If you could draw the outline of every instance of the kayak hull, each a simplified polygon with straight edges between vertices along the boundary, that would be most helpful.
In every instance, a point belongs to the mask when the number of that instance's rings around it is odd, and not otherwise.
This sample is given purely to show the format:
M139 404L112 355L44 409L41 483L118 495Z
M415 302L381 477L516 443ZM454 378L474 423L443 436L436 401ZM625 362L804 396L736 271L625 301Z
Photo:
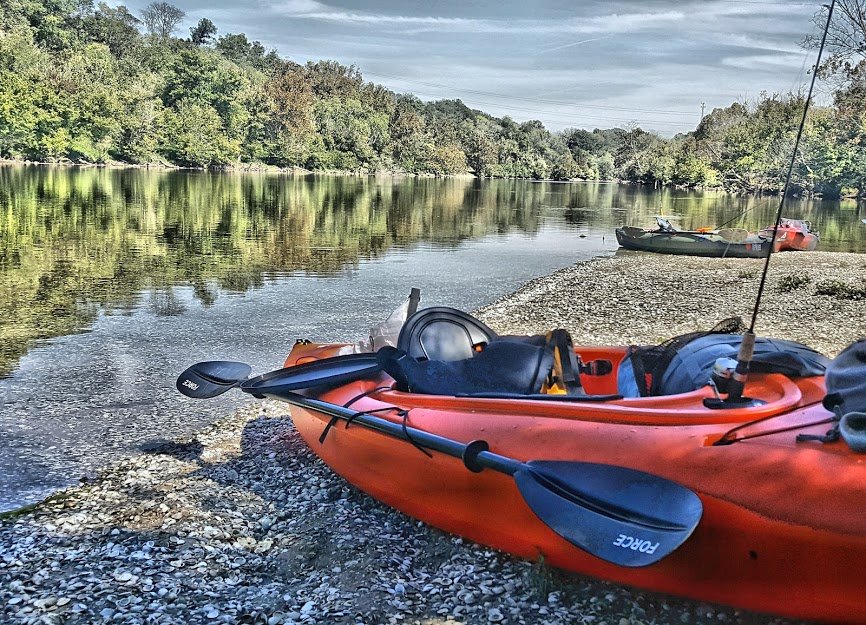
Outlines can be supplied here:
M777 374L759 375L746 391L769 401L765 407L716 411L702 408L703 390L667 398L644 398L585 403L434 397L376 389L392 381L382 373L373 379L352 382L315 395L340 406L355 398L352 409L373 410L395 406L408 410L407 425L459 441L485 440L494 452L521 460L577 460L634 468L677 482L699 494L705 514L692 536L678 549L656 564L642 568L623 568L600 560L567 542L538 519L524 501L511 477L490 471L472 473L457 459L432 452L430 457L409 444L356 425L332 427L322 443L320 437L331 418L313 410L292 407L292 416L298 431L313 451L346 480L388 505L439 528L504 551L576 572L647 589L793 617L848 623L866 622L857 566L866 555L866 518L858 509L866 493L866 466L841 443L795 443L796 433L825 433L828 414L818 403L824 391L821 377L794 381ZM786 427L797 429L720 447L711 444L731 428L763 415L772 419L746 429L751 433ZM288 366L338 353L336 347L298 346L286 362ZM586 379L589 392L610 391L611 380ZM601 354L599 347L580 352L588 360ZM375 413L400 424L393 410ZM625 352L608 352L614 362Z
M660 253L709 257L750 258L765 258L769 249L769 241L753 237L756 240L743 243L731 243L709 234L696 234L676 232L658 232L644 231L636 236L622 228L617 228L615 232L619 245L627 249Z
M628 226L615 229L615 234L619 245L627 249L639 251L708 257L751 258L763 258L767 256L773 236L773 228L767 228L755 233L748 233L744 230L694 231L684 231L668 229L649 230ZM811 231L809 222L801 220L783 219L777 231L772 252L787 251L812 251L816 249L820 239L818 234ZM733 240L724 236L727 233L740 235Z

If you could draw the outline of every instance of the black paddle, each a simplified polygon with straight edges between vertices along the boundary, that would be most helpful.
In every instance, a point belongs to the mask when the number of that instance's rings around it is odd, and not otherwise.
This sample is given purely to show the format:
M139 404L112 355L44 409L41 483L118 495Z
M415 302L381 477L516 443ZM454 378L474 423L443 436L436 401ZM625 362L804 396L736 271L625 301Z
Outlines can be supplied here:
M273 371L249 380L247 378L252 369L245 363L226 361L208 361L195 364L186 369L178 378L176 385L178 391L185 396L198 399L207 399L215 397L246 382L256 383L263 388L267 388L269 393L330 385L338 385L370 375L381 370L374 352L339 356ZM244 387L244 390L256 396L265 395Z
M461 459L469 470L477 472L487 468L512 476L527 505L551 529L571 543L597 557L621 566L638 567L653 564L671 553L691 535L702 515L702 504L697 495L679 484L645 472L618 466L572 461L537 461L523 462L490 452L485 441L474 441L467 444L296 393L291 390L334 383L335 376L345 382L351 375L346 368L360 367L361 360L343 356L273 372L248 380L222 378L221 382L225 390L241 385L241 390L257 396L273 396L289 403L356 424L427 449ZM214 363L206 362L192 366L180 376L177 387L182 393L191 397L199 397L198 391L181 381L218 378ZM318 365L319 381L312 379L310 365ZM295 380L296 370L302 370Z
M209 361L194 365L183 372L177 379L176 388L182 394L189 397L200 399L208 399L218 396L239 385L246 380L252 369L248 364L230 361Z

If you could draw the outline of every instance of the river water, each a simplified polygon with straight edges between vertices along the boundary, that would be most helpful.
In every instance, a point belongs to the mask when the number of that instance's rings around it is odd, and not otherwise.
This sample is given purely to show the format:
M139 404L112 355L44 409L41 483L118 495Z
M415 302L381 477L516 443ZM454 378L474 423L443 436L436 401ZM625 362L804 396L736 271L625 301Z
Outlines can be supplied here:
M683 229L725 224L755 229L771 222L778 200L669 189L658 191L631 185L447 179L148 171L0 166L0 497L0 511L33 502L154 440L190 435L246 399L232 392L211 401L190 401L173 390L177 374L194 361L229 358L251 363L257 373L278 367L297 337L326 341L355 341L405 299L411 286L422 289L422 305L450 305L470 311L510 292L531 279L582 260L616 253L615 225L650 225L654 214L670 215ZM853 202L791 201L784 216L810 220L823 235L820 249L866 252L866 209Z

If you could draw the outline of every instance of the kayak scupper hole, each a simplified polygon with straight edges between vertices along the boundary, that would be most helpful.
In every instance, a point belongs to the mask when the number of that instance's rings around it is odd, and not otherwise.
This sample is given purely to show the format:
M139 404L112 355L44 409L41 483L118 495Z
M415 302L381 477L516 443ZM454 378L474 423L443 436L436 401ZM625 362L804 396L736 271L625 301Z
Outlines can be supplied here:
M758 553L755 551L754 550L750 550L749 553L749 558L753 560L756 560L758 557Z

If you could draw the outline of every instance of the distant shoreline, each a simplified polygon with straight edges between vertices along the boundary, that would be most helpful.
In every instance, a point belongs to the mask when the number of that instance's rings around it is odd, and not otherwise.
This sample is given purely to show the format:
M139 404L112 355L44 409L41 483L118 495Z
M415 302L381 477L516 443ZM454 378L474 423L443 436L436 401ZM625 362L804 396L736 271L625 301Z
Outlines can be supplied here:
M264 164L250 164L246 166L224 166L213 168L175 165L166 163L150 163L140 164L115 161L104 163L75 162L71 161L32 161L0 158L0 166L53 167L68 168L120 170L127 169L150 171L180 171L218 173L249 173L256 174L315 175L349 177L375 177L451 179L504 180L520 180L561 184L584 183L634 185L656 188L675 189L687 189L696 191L713 192L734 197L741 196L780 196L778 192L762 191L728 191L721 187L710 187L669 184L660 185L620 179L593 179L575 178L566 180L526 178L514 177L510 178L480 177L473 174L448 174L414 173L396 170L378 170L362 171L340 170L312 170L297 166L283 168ZM807 194L793 197L821 199L821 194ZM854 195L846 196L833 201L863 199Z
M234 166L208 167L183 166L166 163L127 163L120 161L102 163L76 162L70 161L32 161L0 158L0 166L54 167L72 169L76 168L117 170L130 169L152 171L181 171L219 173L266 173L300 175L363 176L386 176L397 177L477 179L473 174L454 174L442 175L423 173L413 173L396 170L378 170L362 171L340 170L312 170L298 166L284 167L262 164L250 164ZM538 181L557 182L572 182L581 180L565 181L546 180ZM526 178L512 178L516 180L533 180ZM615 180L598 182L621 182Z

